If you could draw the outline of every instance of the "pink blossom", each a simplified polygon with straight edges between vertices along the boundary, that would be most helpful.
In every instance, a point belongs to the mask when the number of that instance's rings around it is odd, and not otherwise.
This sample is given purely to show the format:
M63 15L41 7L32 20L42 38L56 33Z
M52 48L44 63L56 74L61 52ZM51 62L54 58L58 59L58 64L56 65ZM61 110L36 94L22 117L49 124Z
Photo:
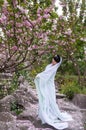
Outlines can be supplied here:
M31 42L30 41L29 39L26 43L27 43L29 46Z
M61 20L65 18L61 15L59 18Z
M24 26L20 23L16 23L16 27L21 27Z
M44 34L40 32L41 33L35 33L36 36L40 39L42 39L44 36Z
M44 34L48 35L49 33L49 31L48 31Z
M54 46L50 46L49 44L48 48L50 49L54 48Z
M63 2L58 3L63 7L66 7L66 4Z
M15 22L11 20L8 22L6 23L9 24L13 25L14 23Z
M41 55L45 52L42 50L41 50L37 52L39 53L37 54Z
M41 14L42 10L43 9L39 8L37 10L37 14Z
M37 22L35 20L33 21L32 22L33 26L35 26Z
M38 23L40 23L42 20L42 16L41 16L35 21Z
M32 27L31 23L29 22L27 21L29 20L26 20L23 22L24 26L28 27Z
M39 17L42 15L38 14L36 15Z
M14 32L13 28L9 30L11 31L9 32L13 33Z
M33 49L30 47L28 47L28 51L31 51Z
M53 52L56 52L56 50L53 50Z
M50 12L50 8L46 8L44 11L45 15L46 14Z
M79 40L86 42L86 38L82 38Z
M22 29L18 29L17 31L18 33L22 33Z
M37 49L37 47L38 46L34 45L33 44L32 49Z
M21 44L22 42L21 38L20 40L19 38L18 44Z
M14 51L17 51L18 49L18 47L17 46L13 46L11 49Z
M14 15L16 16L14 17L19 18L19 15L17 14Z
M11 33L10 32L10 37L13 37L15 35Z
M9 38L10 36L10 31L6 31L6 34Z
M8 4L9 3L5 0L3 5L2 8L2 12L5 13L3 14L7 16L8 14L7 8Z
M77 41L75 39L71 39L72 43L73 42Z
M14 7L18 4L17 0L11 0L13 1L13 5Z
M3 13L0 19L0 23L2 23L2 24L6 22L7 18Z
M73 30L69 29L63 34L69 35L70 36L72 32L72 31Z
M24 9L22 6L18 5L17 4L17 8L23 13L27 15L28 15L28 10Z
M43 18L47 19L47 17L48 19L50 15L48 14L44 14Z

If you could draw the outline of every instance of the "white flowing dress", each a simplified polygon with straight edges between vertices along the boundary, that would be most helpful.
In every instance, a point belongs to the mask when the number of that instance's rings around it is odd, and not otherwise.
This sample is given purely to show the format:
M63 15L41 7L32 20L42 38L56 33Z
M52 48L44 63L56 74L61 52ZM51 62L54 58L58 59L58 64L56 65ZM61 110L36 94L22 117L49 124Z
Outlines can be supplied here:
M46 123L52 126L57 129L62 130L68 127L68 122L66 121L70 121L73 120L71 116L72 115L67 114L69 113L63 112L60 111L58 106L56 102L55 87L54 83L54 79L56 72L60 65L62 60L60 62L54 65L50 64L47 66L45 70L37 75L34 81L36 86L37 91L39 100L39 104L38 115L42 122L42 124L45 124Z

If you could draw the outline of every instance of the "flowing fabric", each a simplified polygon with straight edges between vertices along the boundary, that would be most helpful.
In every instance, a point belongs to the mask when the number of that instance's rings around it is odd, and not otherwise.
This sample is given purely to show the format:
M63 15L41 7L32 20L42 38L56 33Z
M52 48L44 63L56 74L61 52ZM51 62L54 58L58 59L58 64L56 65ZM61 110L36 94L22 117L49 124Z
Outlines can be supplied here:
M38 115L42 122L42 124L45 124L46 123L52 126L57 129L61 130L67 128L68 126L67 120L68 121L69 121L73 120L71 116L72 115L67 114L69 113L64 112L64 113L60 111L58 106L56 102L55 87L54 83L54 79L56 72L60 65L62 61L62 58L61 61L58 63L54 65L50 64L47 66L45 70L37 75L34 81L35 81L35 83L38 95L39 100L39 104Z

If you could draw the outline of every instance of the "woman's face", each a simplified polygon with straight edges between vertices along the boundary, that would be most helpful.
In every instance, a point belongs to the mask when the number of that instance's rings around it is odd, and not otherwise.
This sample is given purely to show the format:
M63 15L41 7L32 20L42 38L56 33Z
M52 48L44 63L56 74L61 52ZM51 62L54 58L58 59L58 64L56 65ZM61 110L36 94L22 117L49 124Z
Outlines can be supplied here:
M53 58L52 60L52 65L58 64L57 63Z

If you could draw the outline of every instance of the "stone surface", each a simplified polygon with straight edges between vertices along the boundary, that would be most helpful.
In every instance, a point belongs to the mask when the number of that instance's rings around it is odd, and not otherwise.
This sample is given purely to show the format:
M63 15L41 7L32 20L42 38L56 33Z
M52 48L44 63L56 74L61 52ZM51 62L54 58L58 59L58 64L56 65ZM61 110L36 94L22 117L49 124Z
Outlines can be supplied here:
M31 106L26 109L28 110L24 110L18 117L18 119L25 120L23 119L27 120L30 120L31 122L35 120L37 115L37 109L36 105L29 105Z
M5 122L1 122L0 120L0 130L20 130L20 129L16 127L16 121L14 122L7 122L9 123Z
M41 122L41 121L38 117L37 113L38 107L38 99L36 89L32 89L31 86L30 87L28 83L20 83L21 87L20 85L17 91L16 91L11 95L7 96L1 100L0 101L0 130L56 130L51 126L47 124L42 125ZM57 102L61 111L66 111L70 114L71 114L74 120L70 122L69 123L69 128L64 130L84 130L83 125L83 121L84 123L86 118L82 118L85 116L85 109L82 113L82 109L81 109L73 104L73 103L68 101L67 99L63 98L62 98L59 99L58 97ZM16 114L16 119L14 115L13 117L10 110L10 103L14 102L15 101L20 104L20 105L24 107L23 112L18 115L18 117Z
M8 112L0 112L0 121L4 122L8 122L13 121L17 118L10 113Z
M4 111L9 112L10 112L11 107L11 103L15 101L15 100L14 96L10 95L7 95L7 96L0 100L0 112L6 112Z
M0 130L18 130L20 129L17 129L16 124L16 117L11 114L12 113L6 112L0 112Z
M65 96L67 95L61 94L57 92L56 95L57 100L58 99L67 97Z
M35 130L35 127L31 121L27 120L17 120L16 124L17 128L19 128L21 130Z
M80 94L76 94L73 99L73 103L83 109L86 109L86 95Z

